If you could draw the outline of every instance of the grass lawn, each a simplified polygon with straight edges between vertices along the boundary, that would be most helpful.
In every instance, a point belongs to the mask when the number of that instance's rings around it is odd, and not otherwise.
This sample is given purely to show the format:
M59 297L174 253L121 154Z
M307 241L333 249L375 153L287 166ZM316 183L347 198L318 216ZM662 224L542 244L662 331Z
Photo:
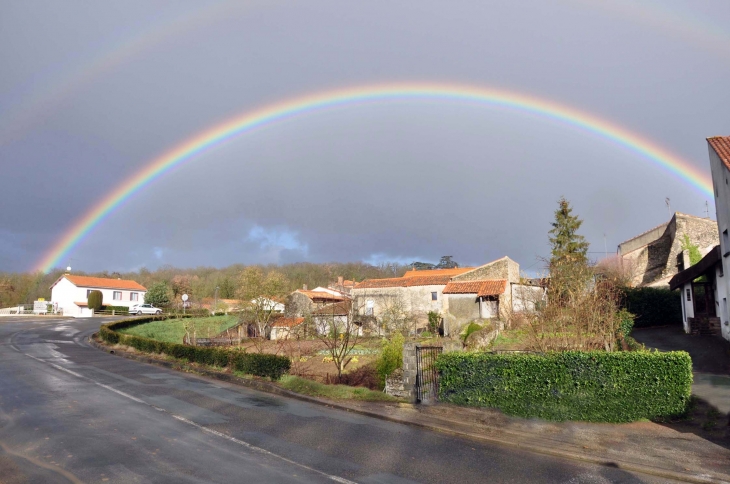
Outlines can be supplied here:
M529 336L526 328L519 328L517 329L510 329L502 331L497 337L493 343L490 349L495 350L521 350L526 348L528 344L528 340Z
M118 332L154 339L165 342L182 343L185 332L185 323L190 327L194 325L197 337L203 338L207 338L209 334L213 336L237 324L238 320L237 316L216 316L211 317L180 319L175 319L160 321L154 321L123 329Z
M344 385L327 385L307 379L291 375L284 375L279 382L282 387L294 392L311 396L335 399L348 399L368 401L397 401L399 400L382 392L373 391L367 388L361 387L355 387Z

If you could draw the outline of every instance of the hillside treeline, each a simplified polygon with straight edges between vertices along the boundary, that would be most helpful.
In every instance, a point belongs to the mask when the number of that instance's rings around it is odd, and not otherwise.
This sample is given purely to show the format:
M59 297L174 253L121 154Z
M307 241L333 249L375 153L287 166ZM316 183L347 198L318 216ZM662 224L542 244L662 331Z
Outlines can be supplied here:
M111 278L132 279L148 288L159 282L167 282L174 297L187 292L194 301L214 296L216 287L219 287L218 298L235 298L238 290L238 275L247 266L236 264L223 268L201 267L190 269L177 268L170 266L163 266L155 270L141 269L135 272L88 272L73 271L72 274ZM370 278L398 277L411 267L403 265L388 263L375 266L360 262L352 263L301 263L259 266L265 272L276 270L286 277L292 291L306 284L310 289L319 286L325 286L337 280L338 276L357 281ZM39 298L51 299L50 287L65 272L59 268L47 274L39 273L14 273L0 272L0 308L21 304L31 303Z

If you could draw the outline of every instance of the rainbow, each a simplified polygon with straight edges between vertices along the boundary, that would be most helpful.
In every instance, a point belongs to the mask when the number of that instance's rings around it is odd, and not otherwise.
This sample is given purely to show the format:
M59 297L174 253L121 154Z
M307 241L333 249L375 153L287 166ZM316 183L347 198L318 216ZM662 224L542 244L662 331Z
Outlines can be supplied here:
M499 108L506 108L556 121L608 140L650 161L689 183L709 197L713 197L712 183L708 175L655 143L613 123L562 104L515 92L458 84L405 83L401 84L370 85L327 91L290 99L247 112L199 133L145 164L143 168L127 179L72 225L35 266L36 271L49 272L98 225L132 196L175 167L193 159L200 153L246 132L296 117L334 108L371 103L402 101L437 100L467 103Z

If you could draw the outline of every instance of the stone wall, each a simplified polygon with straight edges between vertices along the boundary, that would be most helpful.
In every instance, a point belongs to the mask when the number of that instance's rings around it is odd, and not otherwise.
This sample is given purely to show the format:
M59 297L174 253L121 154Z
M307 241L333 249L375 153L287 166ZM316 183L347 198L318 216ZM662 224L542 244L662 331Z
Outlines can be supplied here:
M717 244L719 239L716 222L710 219L702 218L677 212L668 223L651 230L619 245L619 253L626 268L631 269L633 284L637 286L657 285L668 286L668 279L679 271L678 258L682 251L682 239L687 233L691 243L698 246L702 251Z

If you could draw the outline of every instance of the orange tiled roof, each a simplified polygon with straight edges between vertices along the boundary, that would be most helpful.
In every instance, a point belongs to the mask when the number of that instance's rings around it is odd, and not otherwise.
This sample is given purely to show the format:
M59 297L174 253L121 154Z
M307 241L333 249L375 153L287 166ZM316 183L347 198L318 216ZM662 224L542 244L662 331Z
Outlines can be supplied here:
M450 281L451 277L450 275L427 275L429 276L413 277L408 277L381 279L368 279L363 281L355 286L356 289L369 289L395 287L408 287L432 285L445 285ZM423 272L432 272L430 271L420 271Z
M146 291L147 289L143 286L135 281L129 280L116 279L93 277L73 275L65 275L63 276L75 285L79 287L104 288Z
M422 270L410 270L405 273L403 277L422 277L427 275L432 276L454 276L462 274L470 271L476 268L474 267L462 267L458 268L444 269Z
M710 144L724 164L730 171L730 136L723 137L715 137L707 138L708 143Z
M299 325L303 323L305 319L304 317L282 317L276 319L271 326L274 327L286 327L291 328Z
M313 300L317 299L322 300L326 300L335 302L337 301L341 301L345 299L343 296L337 296L323 291L297 290L296 292L302 293L308 297Z
M505 292L507 285L507 280L500 279L498 280L480 280L461 282L449 282L446 286L443 291L444 294L475 294L481 297L499 295Z

